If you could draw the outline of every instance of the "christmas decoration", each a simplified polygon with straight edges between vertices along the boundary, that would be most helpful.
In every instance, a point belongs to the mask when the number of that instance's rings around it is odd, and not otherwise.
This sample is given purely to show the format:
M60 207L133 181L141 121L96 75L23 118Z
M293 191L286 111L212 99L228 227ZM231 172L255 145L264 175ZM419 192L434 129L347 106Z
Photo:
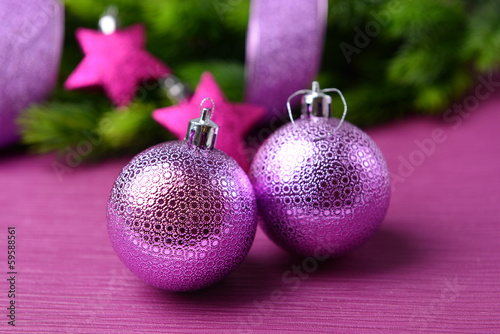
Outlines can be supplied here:
M349 101L349 121L361 127L377 124L416 113L433 114L441 113L472 88L478 76L487 76L500 65L500 26L498 20L500 2L488 0L467 1L463 0L452 1L432 0L406 1L389 0L371 1L331 0L328 4L327 30L321 67L316 79L326 85L342 82L344 94ZM265 30L256 31L254 23L259 22L255 6L271 6L275 1L260 2L250 1L161 0L151 1L119 0L120 18L124 26L143 24L148 31L147 50L164 62L175 66L175 74L190 86L195 87L202 73L207 70L212 73L229 101L242 102L245 89L245 53L258 50L261 55L269 48L283 54L309 54L313 49L303 47L317 40L312 34L298 47L305 49L303 53L295 49L276 49L276 44L262 44L257 48L250 44L250 31L262 41L267 39ZM168 134L151 117L151 111L171 104L157 83L140 88L136 99L122 112L118 113L104 96L89 93L88 90L68 91L57 87L48 103L33 106L22 111L19 120L23 143L35 152L56 151L64 156L69 147L75 148L81 141L88 140L84 133L109 133L98 146L81 159L93 160L112 155L137 153L153 144L166 140ZM71 35L80 27L94 27L102 12L103 2L99 0L66 0L66 31ZM73 38L66 38L60 70L60 85L69 76L82 58L77 41ZM281 14L278 22L293 22L278 27L279 31L291 34L276 42L293 40L296 33L302 34L305 17L310 15L318 2L312 0L310 8L304 10L304 16L292 21ZM313 63L306 61L291 70L289 80L295 81L295 75L309 71ZM247 57L247 98L250 86L252 68L251 58ZM269 127L256 135L270 132L286 115L280 114L280 121L271 120ZM83 116L88 110L92 110L87 122L76 124L73 118ZM276 102L287 83L283 83L275 89ZM267 85L267 81L277 79L270 75L256 84ZM46 85L40 85L38 80L30 80L37 89L45 89ZM266 56L257 63L274 62L273 58ZM279 9L279 13L296 4L291 2ZM250 4L252 8L251 27L248 27ZM245 50L245 37L249 31L248 50ZM273 115L272 108L267 107L267 115ZM1 29L9 29L12 25L3 24ZM41 66L35 70L44 71L48 66ZM113 124L112 131L102 124ZM281 68L278 62L273 71ZM15 13L13 9L3 13ZM1 1L3 5L11 1Z
M219 281L233 271L244 258L249 250L255 234L257 222L257 207L251 184L245 173L233 159L214 147L218 136L219 127L211 119L212 109L204 108L199 119L190 120L185 140L166 142L148 149L133 158L116 179L109 198L107 215L109 235L114 249L123 263L143 281L156 287L173 291L188 291L206 287ZM227 129L222 128L221 134Z
M344 121L346 106L341 120L330 116L331 98L323 93L334 89L320 91L318 82L314 82L312 91L301 91L297 93L307 93L302 100L302 114L301 119L283 126L267 139L256 154L250 170L250 178L253 185L259 208L263 229L269 237L285 250L304 256L313 256L326 253L335 256L341 255L366 241L380 225L388 208L390 195L390 179L385 160L378 148L368 135L350 123Z
M248 29L246 49L246 102L265 106L268 109L263 121L267 121L285 114L285 107L288 96L310 82L316 75L319 69L324 41L328 7L327 0L274 1L252 0Z
M185 132L182 125L197 114L197 102L204 96L211 96L215 102L219 111L218 113L214 115L214 119L218 124L226 130L218 137L219 148L224 152L236 160L244 170L248 169L249 165L244 142L244 136L254 125L264 113L264 108L248 104L234 104L228 102L211 74L206 71L202 76L197 88L192 98L188 101L181 102L179 105L156 110L153 114L153 118L172 132L179 138L183 137Z
M55 0L27 0L23 1L3 0L0 3L0 62L1 66L0 79L0 137L0 147L14 143L19 135L15 120L20 112L31 104L43 100L53 88L56 82L60 59L63 36L64 11L60 3Z
M124 106L131 102L140 83L144 83L149 79L157 79L171 72L162 62L151 55L145 49L145 31L142 25L138 24L125 29L116 31L111 27L107 26L103 32L81 28L76 31L76 36L85 54L84 58L65 83L65 89L73 89L97 86L102 86L109 98L118 106Z

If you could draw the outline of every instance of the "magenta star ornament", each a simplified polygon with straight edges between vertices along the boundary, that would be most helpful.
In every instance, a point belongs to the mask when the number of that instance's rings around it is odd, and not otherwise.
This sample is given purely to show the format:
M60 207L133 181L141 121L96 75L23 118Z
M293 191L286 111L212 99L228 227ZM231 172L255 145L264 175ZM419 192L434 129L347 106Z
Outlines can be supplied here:
M138 24L125 29L117 30L110 34L105 34L95 30L81 28L76 31L76 37L85 55L82 61L68 78L64 86L68 90L98 86L102 87L107 95L116 106L123 106L129 104L135 96L138 85L150 79L157 79L171 72L169 68L145 50L145 30L142 25Z
M259 106L243 103L229 103L211 73L205 72L202 76L200 81L191 99L182 101L179 105L158 109L153 112L153 118L163 126L165 127L180 139L184 138L186 133L185 124L199 115L199 102L205 98L210 97L214 102L217 110L214 114L214 121L226 130L218 136L218 148L237 161L240 166L247 172L249 168L249 161L247 155L247 148L244 141L245 136L265 113L265 109Z

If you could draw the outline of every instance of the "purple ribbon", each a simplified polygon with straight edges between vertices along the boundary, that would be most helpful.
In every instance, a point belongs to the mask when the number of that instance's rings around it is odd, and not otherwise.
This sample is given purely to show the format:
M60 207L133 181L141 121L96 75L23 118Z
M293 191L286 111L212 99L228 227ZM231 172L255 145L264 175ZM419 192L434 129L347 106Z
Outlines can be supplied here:
M297 90L309 87L319 69L324 42L328 5L327 0L253 0L251 4L246 46L246 102L265 106L268 110L261 121L268 122L274 117L282 117L286 112L286 102L288 97Z

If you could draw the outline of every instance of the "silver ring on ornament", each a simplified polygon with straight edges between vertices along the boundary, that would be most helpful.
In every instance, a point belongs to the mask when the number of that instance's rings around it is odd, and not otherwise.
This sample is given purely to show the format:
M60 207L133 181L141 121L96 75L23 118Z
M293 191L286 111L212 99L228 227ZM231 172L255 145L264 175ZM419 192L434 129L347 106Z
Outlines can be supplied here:
M208 119L211 119L214 113L215 105L214 100L208 97L203 99L200 104L200 114L203 120L204 118L205 120L205 114L207 111L207 109L208 109L209 115L208 114ZM212 103L212 108L205 108L203 108L203 104L206 100L210 100Z
M334 130L334 132L338 130L343 123L345 119L347 112L347 104L343 95L340 90L339 90L335 88L325 88L327 89L322 89L321 92L336 92L340 97L343 103L344 107L343 115L342 116L338 125Z
M313 90L300 90L290 95L287 101L287 106L289 117L293 125L294 124L295 124L292 113L290 102L292 98L298 95L318 92L319 84L316 80L313 83ZM335 88L325 88L327 89L323 89L319 92L327 93L325 92L334 92L338 93L343 103L344 107L344 108L343 114L338 125L334 130L335 133L339 128L340 128L344 121L347 113L347 104L345 99L341 91Z

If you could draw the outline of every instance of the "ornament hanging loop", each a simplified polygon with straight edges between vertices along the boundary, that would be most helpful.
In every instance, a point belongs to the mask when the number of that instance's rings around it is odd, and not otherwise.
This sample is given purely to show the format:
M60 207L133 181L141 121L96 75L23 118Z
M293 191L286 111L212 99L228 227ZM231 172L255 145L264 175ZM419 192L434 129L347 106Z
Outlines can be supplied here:
M304 108L307 115L311 114L314 116L331 117L330 112L330 108L331 98L327 95L323 93L330 92L336 92L340 97L343 103L344 107L343 114L338 125L334 130L334 132L338 130L344 122L347 112L347 104L343 95L340 90L333 88L328 88L321 90L318 81L313 81L311 90L300 90L294 93L288 98L287 103L287 108L290 120L291 120L292 124L295 124L293 117L291 108L290 103L291 99L298 95L303 95L307 94L303 99L303 116L304 114ZM320 100L320 103L315 102L315 100ZM304 106L304 103L307 103L307 106ZM323 110L317 110L318 108Z
M340 97L343 103L344 107L343 113L339 123L337 127L336 127L334 131L336 131L340 128L344 121L347 113L347 104L345 99L341 91L335 88L327 88L320 91L324 93L329 92L336 92Z
M200 106L200 120L205 121L205 122L210 121L213 115L215 108L215 104L212 98L205 98L201 101ZM203 108L203 105L205 101L206 101L209 100L212 102L212 108Z
M289 117L293 125L294 124L295 124L293 117L291 108L290 103L291 99L298 95L304 95L302 94L312 93L312 91L310 90L301 90L297 91L291 95L289 97L287 101L287 108Z

